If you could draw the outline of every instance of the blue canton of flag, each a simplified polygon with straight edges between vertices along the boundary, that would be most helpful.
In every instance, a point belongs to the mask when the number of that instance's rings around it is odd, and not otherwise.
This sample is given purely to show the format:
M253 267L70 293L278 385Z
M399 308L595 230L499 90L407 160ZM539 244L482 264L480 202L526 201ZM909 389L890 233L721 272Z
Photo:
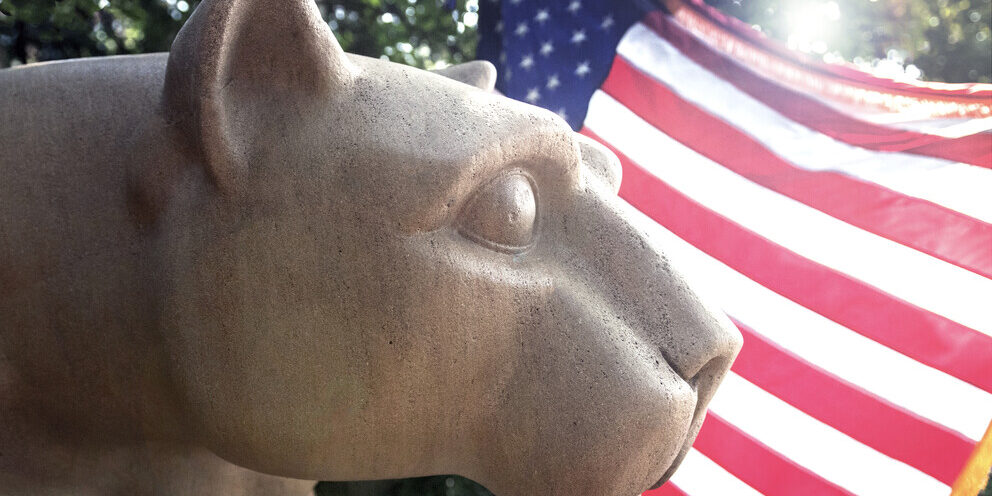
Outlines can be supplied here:
M510 97L537 105L557 113L577 131L582 125L590 98L606 77L616 53L616 47L625 31L648 11L658 8L646 1L516 0L495 1L486 0L480 10L478 58L491 61L498 70L497 90Z

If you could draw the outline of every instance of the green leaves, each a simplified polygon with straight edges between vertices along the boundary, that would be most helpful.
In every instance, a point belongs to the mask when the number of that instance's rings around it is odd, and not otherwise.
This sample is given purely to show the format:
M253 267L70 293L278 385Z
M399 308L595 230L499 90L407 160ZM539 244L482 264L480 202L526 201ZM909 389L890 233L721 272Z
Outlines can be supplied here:
M451 10L445 7L445 2L438 0L346 0L334 2L318 2L345 51L386 58L393 61L427 69L469 60L474 57L476 41L474 14L478 8L478 0L462 0L455 3L455 8ZM471 22L465 23L466 13Z
M881 65L902 70L903 65L912 64L907 76L917 75L916 67L925 79L953 82L992 82L992 0L706 0L726 12L756 26L769 35L819 58L854 61L866 67ZM88 56L167 51L177 32L200 0L0 0L0 67L30 62ZM318 6L345 50L424 68L432 68L474 59L479 0L318 0Z
M759 26L761 31L796 48L825 59L853 61L864 67L891 68L912 64L922 72L923 79L950 82L992 82L992 33L989 28L992 15L992 0L705 0L710 4L752 25ZM919 75L914 68L910 68L905 75Z
M192 12L199 0L66 0L41 2L30 0L0 0L0 67L40 61L78 57L167 51L179 29ZM454 9L447 8L443 0L320 0L317 4L345 50L429 69L474 58L478 0L454 1Z
M315 489L315 496L493 496L490 492L480 485L468 479L462 477L451 475L392 480L361 482L320 482Z
M65 0L40 2L28 0L0 0L0 7L6 15L0 13L0 67L25 63L77 57L165 51L191 10L187 4L187 12L180 12L175 1L145 0Z

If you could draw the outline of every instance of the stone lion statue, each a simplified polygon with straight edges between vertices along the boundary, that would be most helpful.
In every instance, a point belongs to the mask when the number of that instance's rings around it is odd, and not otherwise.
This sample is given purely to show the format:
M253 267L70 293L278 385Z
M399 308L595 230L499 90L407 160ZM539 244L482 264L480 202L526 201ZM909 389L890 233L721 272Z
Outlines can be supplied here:
M667 480L695 438L709 401L740 347L741 337L727 319L704 304L670 265L644 219L617 197L620 167L610 152L576 134L550 112L493 94L494 68L481 61L435 73L344 53L311 0L204 0L167 54L99 58L32 65L0 71L0 459L0 494L307 494L316 480L363 480L457 472L501 495L632 495Z

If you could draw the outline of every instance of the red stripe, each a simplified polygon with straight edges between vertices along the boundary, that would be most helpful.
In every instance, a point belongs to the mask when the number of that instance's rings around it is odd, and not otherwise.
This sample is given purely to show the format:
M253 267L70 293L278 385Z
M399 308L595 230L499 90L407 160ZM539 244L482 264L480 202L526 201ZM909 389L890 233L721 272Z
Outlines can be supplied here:
M669 482L656 489L645 492L642 496L688 496L688 494L670 482Z
M792 165L737 128L683 100L663 84L636 69L619 55L601 89L653 126L691 149L758 184L787 196L853 225L985 276L992 277L992 225L927 201L900 194L877 185L835 172L806 170Z
M849 81L865 89L938 101L961 102L975 101L986 103L992 96L992 85L977 83L930 83L923 81L908 83L877 77L847 64L828 64L787 48L779 42L753 30L749 25L706 4L701 0L687 0L683 4L689 8L685 13L709 24L712 29L719 29L754 49L767 53L795 66L799 69L818 73L830 78Z
M986 167L992 167L992 134L979 133L957 138L951 138L905 130L894 129L855 119L813 98L759 75L730 57L715 50L667 16L657 13L645 17L644 23L688 57L722 79L794 121L840 141L872 150L902 152L934 157Z
M811 261L756 234L703 207L645 170L586 128L582 133L600 141L613 150L621 160L623 171L620 196L683 239L763 286L801 305L892 349L992 393L992 338L979 332L917 307L839 272Z
M741 323L735 322L744 336L744 345L732 369L747 380L811 416L890 457L908 464L949 485L953 483L960 468L968 458L974 443L962 435L892 404L799 358Z
M767 496L820 495L847 495L851 493L817 475L768 447L713 413L709 411L694 445L695 448L739 479Z

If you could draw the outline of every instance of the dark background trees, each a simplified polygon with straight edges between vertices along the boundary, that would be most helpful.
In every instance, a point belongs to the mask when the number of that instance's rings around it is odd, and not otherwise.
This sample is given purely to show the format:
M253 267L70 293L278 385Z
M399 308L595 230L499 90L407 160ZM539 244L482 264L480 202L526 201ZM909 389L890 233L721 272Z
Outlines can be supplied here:
M992 82L992 0L705 0L711 4L801 51L830 60L852 61L891 75L901 74L936 81L959 82ZM0 0L0 67L30 62L76 57L167 51L174 36L200 0ZM316 0L345 50L426 68L473 59L477 37L476 26L480 5L478 0ZM487 1L481 8L494 5Z
M0 0L0 67L32 62L89 56L156 52L168 50L177 32L200 0ZM372 56L384 56L394 61L424 68L470 60L475 56L478 0L439 1L435 0L317 0L318 6L346 51Z
M992 0L705 0L727 13L757 27L769 36L784 41L794 48L831 60L854 61L865 67L874 66L891 74L895 73L896 65L910 64L918 68L907 71L909 76L921 75L923 79L950 82L992 82L992 33L989 28L992 15Z

